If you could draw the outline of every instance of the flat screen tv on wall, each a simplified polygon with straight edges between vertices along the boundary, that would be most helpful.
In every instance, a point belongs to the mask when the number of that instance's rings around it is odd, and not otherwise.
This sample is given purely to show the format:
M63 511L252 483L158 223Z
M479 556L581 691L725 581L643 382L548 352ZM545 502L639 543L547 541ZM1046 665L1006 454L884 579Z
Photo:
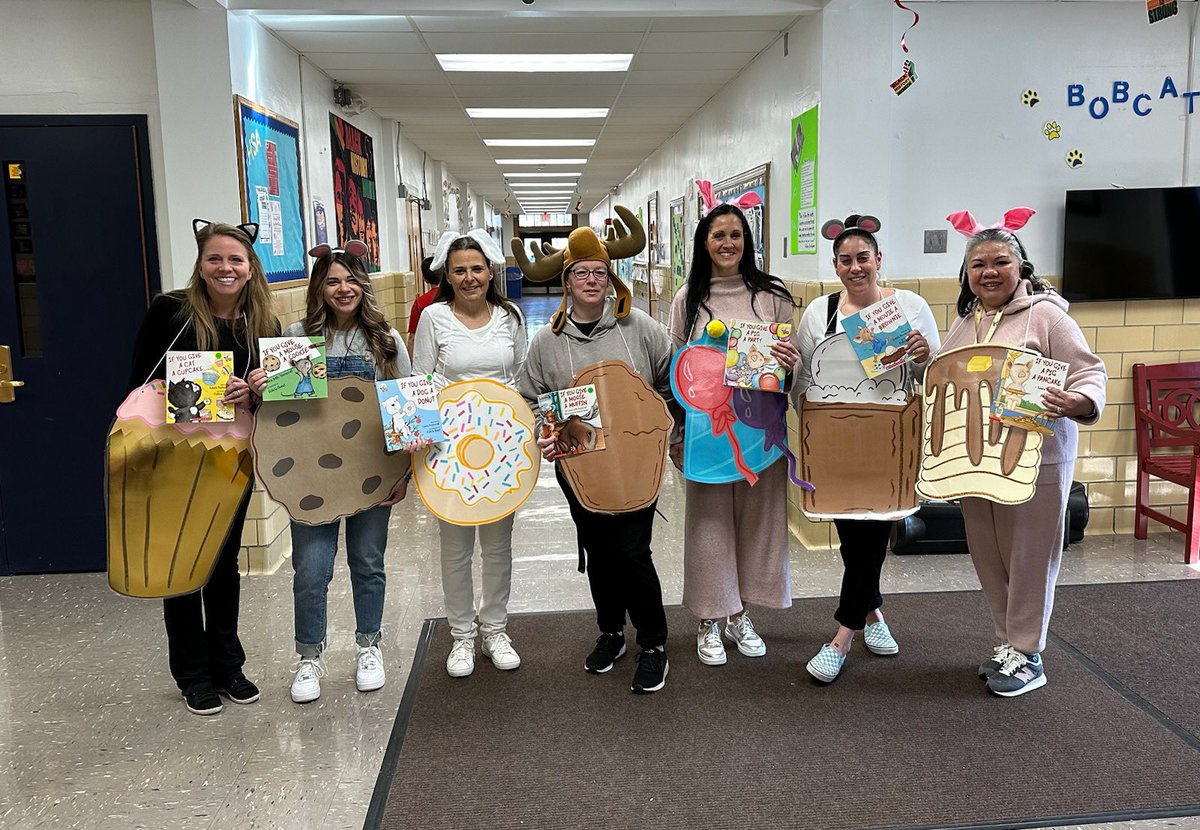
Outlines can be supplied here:
M1200 235L1200 187L1173 187L1169 188L1074 190L1066 192L1062 293L1067 300L1075 302L1141 299L1172 299L1200 297L1200 270L1196 263L1196 243Z

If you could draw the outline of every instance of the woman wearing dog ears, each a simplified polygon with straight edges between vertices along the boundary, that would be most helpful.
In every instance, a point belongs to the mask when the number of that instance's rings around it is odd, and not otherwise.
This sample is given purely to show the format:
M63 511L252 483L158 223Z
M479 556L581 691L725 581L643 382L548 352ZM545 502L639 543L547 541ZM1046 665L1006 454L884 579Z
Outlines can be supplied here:
M354 239L339 249L320 244L308 253L316 258L306 293L306 318L290 325L284 334L290 337L322 337L325 341L328 378L353 376L369 381L409 376L412 370L401 335L387 323L377 302L362 259L368 250L364 243ZM305 703L320 698L320 681L328 671L322 656L326 639L327 593L338 545L340 520L316 526L291 520L295 642L300 661L289 692L294 702ZM385 684L385 672L379 643L386 585L384 561L391 507L405 497L408 479L402 480L381 505L345 518L346 545L356 619L356 688L363 692L377 690ZM249 380L260 393L267 383L266 373L258 368Z

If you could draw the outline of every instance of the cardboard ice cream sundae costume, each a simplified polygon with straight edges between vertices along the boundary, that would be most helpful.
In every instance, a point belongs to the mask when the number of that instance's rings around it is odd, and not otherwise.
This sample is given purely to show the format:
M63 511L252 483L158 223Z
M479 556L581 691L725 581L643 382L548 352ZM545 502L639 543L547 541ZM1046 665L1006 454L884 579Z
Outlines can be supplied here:
M444 521L459 525L479 525L494 522L511 514L531 495L540 469L541 455L536 446L536 423L534 415L520 394L505 384L489 379L477 379L448 384L437 394L445 439L413 454L414 477L419 495L431 512Z
M309 525L323 525L374 507L389 497L394 487L408 472L411 457L406 452L387 453L374 383L353 376L328 380L328 398L298 402L293 400L265 401L258 410L253 435L256 473L271 497L282 504L294 521Z

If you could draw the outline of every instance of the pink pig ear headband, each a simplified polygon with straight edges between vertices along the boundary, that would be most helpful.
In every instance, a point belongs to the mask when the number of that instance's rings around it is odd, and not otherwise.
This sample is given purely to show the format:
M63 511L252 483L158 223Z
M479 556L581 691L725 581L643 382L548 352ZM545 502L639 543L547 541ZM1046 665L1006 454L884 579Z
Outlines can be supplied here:
M1001 222L988 226L980 225L969 211L960 211L945 217L958 232L969 238L984 230L1002 230L1013 232L1023 228L1036 211L1027 207L1014 207L1006 212Z
M366 256L368 249L365 243L359 240L351 240L340 248L334 248L327 244L318 245L308 251L309 256L319 259L339 253L344 253L360 259Z
M697 180L696 184L704 204L704 212L705 216L721 204L728 204L733 205L743 210L765 204L758 194L752 191L748 192L737 198L721 202L716 199L711 181L705 180Z

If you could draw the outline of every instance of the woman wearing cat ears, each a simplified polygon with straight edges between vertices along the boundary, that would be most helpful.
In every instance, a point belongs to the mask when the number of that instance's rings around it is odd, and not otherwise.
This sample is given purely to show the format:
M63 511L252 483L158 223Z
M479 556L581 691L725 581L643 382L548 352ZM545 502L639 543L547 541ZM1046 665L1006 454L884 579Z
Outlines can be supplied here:
M882 256L875 235L882 225L874 216L851 215L843 221L833 220L823 225L822 236L832 241L833 264L844 289L813 301L805 310L797 329L802 360L797 376L798 392L806 392L814 381L813 359L819 343L842 331L840 321L883 299L894 296L912 327L905 344L906 352L914 357L912 362L880 375L880 381L890 381L912 394L914 381L920 378L933 350L939 348L938 326L926 301L912 291L881 287L878 282ZM820 682L830 683L838 677L857 631L862 631L865 648L877 655L896 655L900 649L881 613L880 579L894 520L846 515L835 520L844 568L839 604L833 616L839 625L836 633L807 664L807 671Z
M376 299L362 259L368 249L362 241L352 240L341 249L319 244L308 253L316 258L308 285L305 318L286 328L285 337L319 337L325 340L327 371L330 379L352 376L370 381L408 376L411 372L409 356L400 334L388 324ZM345 539L356 620L356 688L363 693L381 688L385 682L385 672L379 644L386 583L384 561L391 507L405 497L408 480L404 478L380 505L345 518ZM322 655L326 640L327 592L337 551L340 520L315 526L291 521L294 607L295 644L300 660L289 692L294 702L305 703L320 698L320 681L328 672ZM268 381L265 371L257 369L249 380L260 393Z
M187 288L156 296L148 309L136 339L129 385L130 391L154 379L165 379L165 353L171 350L228 351L234 355L234 372L227 383L224 403L246 409L258 403L245 378L258 366L258 338L277 336L280 327L271 309L271 296L262 265L253 247L258 231L258 224L231 225L196 219L193 226L198 252ZM163 600L171 674L185 699L188 710L199 715L215 715L223 709L219 694L244 705L259 700L259 690L244 674L245 653L238 637L239 590L238 556L249 493L247 489L208 582L199 592Z

